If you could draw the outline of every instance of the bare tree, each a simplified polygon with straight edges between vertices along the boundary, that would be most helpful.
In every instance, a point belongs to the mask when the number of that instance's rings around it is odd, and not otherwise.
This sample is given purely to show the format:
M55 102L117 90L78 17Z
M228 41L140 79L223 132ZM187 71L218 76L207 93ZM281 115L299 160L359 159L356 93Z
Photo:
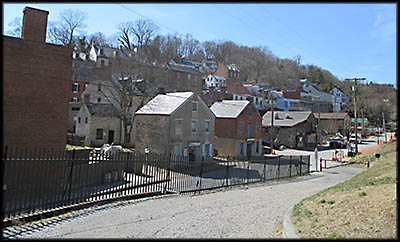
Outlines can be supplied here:
M11 29L6 32L8 35L20 38L21 37L22 29L22 21L20 17L16 17L9 24L8 22L8 26L12 27L12 29Z
M133 24L133 23L129 21L130 22L124 22L117 25L119 32L118 42L123 45L126 49L131 50L133 49L132 42L132 36L131 31Z
M135 21L134 25L131 28L131 30L134 35L136 39L136 45L138 48L142 48L143 46L147 46L150 40L155 36L159 28L157 28L159 27L149 20L145 20L141 19L136 21Z
M86 13L82 11L78 10L67 9L60 12L59 19L58 21L49 23L49 37L51 42L55 44L60 44L74 48L77 43L74 40L74 36L77 31L83 30L86 26L85 21L87 17Z
M93 43L96 45L108 47L111 47L110 41L107 39L106 35L100 32L96 32L96 33L91 34L89 38L90 40L89 42L90 44Z

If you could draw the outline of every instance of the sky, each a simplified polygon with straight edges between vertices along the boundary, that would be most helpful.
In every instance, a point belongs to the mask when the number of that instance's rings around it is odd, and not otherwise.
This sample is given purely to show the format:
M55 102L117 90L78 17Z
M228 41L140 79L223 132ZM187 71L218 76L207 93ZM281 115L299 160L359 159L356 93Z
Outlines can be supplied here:
M276 57L292 59L300 54L302 64L311 64L327 70L339 79L361 77L367 78L366 82L393 84L397 89L397 55L397 2L377 3L270 3L184 3L131 3L127 2L115 3L34 3L27 3L2 2L3 12L3 35L11 28L8 24L18 17L22 19L24 7L28 6L49 11L48 22L57 21L60 11L64 9L81 10L87 14L85 33L90 34L101 32L109 37L118 35L117 25L122 22L133 21L140 19L151 19L159 28L158 33L164 35L177 33L183 37L188 33L201 42L215 40L229 40L246 47L266 46Z

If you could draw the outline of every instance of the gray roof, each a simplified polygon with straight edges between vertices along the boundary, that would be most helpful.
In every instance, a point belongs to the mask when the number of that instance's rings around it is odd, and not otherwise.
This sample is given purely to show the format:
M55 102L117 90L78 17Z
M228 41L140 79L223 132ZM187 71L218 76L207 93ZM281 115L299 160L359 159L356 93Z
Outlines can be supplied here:
M188 67L177 65L171 64L167 64L167 68L175 71L184 72L194 74L201 75L201 72L196 69Z
M86 105L91 116L108 117L118 117L118 110L111 104L93 103L91 104L86 104Z
M223 101L218 101L213 104L210 108L217 118L237 118L250 102L246 100L221 100Z
M215 75L211 75L214 76L215 79L225 81L226 80L224 76Z
M292 127L306 120L313 113L310 111L291 111L287 112L281 111L274 111L274 127L277 126L288 127ZM267 127L271 126L271 111L268 111L268 112L264 114L262 124L263 127Z
M136 114L149 114L166 115L170 115L183 104L191 97L195 94L192 92L177 92L173 93L159 94L151 100L144 106L135 113Z
M114 55L114 51L118 51L118 55L121 59L130 60L133 58L138 58L139 56L137 52L128 50L124 48L123 48L120 50L119 48L115 48L103 46L102 47L95 45L93 45L94 48L98 57L104 57L111 58L115 58ZM103 48L103 53L105 54L98 54L98 50Z

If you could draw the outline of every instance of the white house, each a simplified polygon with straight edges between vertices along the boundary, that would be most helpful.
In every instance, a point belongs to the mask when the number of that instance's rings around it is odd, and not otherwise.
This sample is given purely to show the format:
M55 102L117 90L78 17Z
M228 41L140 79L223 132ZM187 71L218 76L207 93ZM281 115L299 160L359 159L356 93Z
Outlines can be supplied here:
M209 74L205 80L204 83L204 89L210 89L210 87L212 87L216 89L220 89L222 87L226 87L226 81L225 77L217 75Z

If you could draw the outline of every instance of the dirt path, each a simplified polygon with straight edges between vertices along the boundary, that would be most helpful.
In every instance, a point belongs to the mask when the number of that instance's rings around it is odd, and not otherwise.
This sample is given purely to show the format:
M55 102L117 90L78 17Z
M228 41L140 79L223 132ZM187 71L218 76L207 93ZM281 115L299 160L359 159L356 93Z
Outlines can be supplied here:
M125 202L119 206L115 203L84 210L69 218L60 218L54 222L42 223L35 223L28 226L9 228L2 233L8 238L270 238L273 228L282 220L287 210L302 199L350 178L361 171L361 169L346 167L340 167L313 174L307 176L300 177L295 180L253 185L248 188L240 187L224 191L194 196L185 196L175 195L162 198L147 199Z

